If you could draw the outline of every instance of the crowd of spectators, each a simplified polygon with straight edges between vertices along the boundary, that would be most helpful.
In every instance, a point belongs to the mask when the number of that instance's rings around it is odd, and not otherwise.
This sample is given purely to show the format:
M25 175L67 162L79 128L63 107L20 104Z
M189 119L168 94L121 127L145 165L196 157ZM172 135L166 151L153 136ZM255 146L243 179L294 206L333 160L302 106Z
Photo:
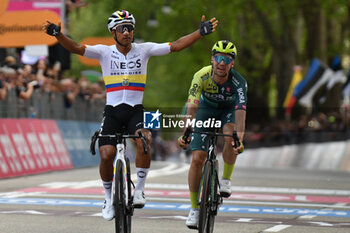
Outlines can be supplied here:
M66 77L66 73L62 71L59 61L52 65L50 65L45 57L37 58L36 62L32 64L26 64L20 61L14 56L8 55L5 59L4 65L0 69L0 100L5 101L9 91L15 91L17 99L21 102L29 101L35 92L55 94L53 93L63 93L64 99L64 107L69 108L73 105L77 98L83 99L85 101L93 101L97 99L101 100L105 100L105 94L103 81L101 76L96 82L92 82L84 75L78 78L71 76Z
M257 147L266 145L269 146L278 146L282 145L312 142L323 142L330 141L345 140L350 138L350 131L349 127L350 121L349 112L344 109L340 109L340 111L335 111L327 113L320 112L316 114L301 115L298 119L278 120L271 121L264 124L260 124L252 123L247 125L245 140L249 147Z
M3 66L0 67L0 103L5 102L9 91L15 92L19 103L31 100L34 92L47 93L59 93L63 94L63 106L68 109L72 107L78 99L82 100L87 103L89 109L90 103L96 100L101 100L104 106L105 94L103 81L101 77L95 82L91 82L87 77L82 74L79 78L68 76L61 70L60 63L50 65L45 57L38 58L33 64L26 64L14 56L8 55L5 59ZM322 113L303 115L297 119L277 120L261 123L247 122L245 141L247 147L275 146L298 143L331 141L349 139L350 111L346 108L341 108L340 110L328 113ZM157 136L154 142L163 141L160 143L156 143L159 148L157 150L163 160L170 154L169 148L176 149L172 142L165 142ZM101 110L95 110L96 113L103 114ZM1 113L0 107L0 118L5 116ZM97 121L100 121L100 117L96 117ZM23 117L32 117L28 115Z

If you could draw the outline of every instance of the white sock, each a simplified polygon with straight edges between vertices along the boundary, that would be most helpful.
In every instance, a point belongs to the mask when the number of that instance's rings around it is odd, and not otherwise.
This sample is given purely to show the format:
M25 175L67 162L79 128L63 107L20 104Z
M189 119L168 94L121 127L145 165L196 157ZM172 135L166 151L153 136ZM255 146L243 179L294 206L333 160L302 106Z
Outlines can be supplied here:
M135 187L135 190L140 190L144 191L145 183L146 179L149 169L150 168L136 168L137 178L138 179L137 183Z
M112 184L112 180L110 181L103 181L102 179L103 186L105 190L105 200L106 198L107 202L110 202L111 200L111 192Z

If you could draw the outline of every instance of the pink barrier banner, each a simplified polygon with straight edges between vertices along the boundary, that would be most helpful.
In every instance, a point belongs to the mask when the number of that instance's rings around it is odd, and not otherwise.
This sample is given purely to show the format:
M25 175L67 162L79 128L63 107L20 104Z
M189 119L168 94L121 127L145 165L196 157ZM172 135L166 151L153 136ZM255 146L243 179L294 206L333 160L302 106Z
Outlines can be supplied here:
M40 173L57 170L69 169L73 168L72 162L59 130L55 121L51 120L27 119L0 119L0 178L17 176Z

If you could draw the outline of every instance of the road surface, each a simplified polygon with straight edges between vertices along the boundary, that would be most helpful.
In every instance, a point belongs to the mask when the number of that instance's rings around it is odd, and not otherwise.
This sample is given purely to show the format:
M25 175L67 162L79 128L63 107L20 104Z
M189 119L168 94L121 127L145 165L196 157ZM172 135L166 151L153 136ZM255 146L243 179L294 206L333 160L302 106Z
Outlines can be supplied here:
M232 181L233 193L230 198L226 198L216 219L214 232L221 233L261 233L270 232L293 233L341 233L350 232L350 173L326 171L313 171L293 169L269 169L243 168L237 167L234 172ZM100 181L97 167L90 167L8 179L0 180L0 233L58 233L91 233L114 232L114 221L105 221L101 216L101 208L104 198L103 189ZM152 233L159 232L175 233L196 232L187 228L184 224L190 207L187 186L187 175L189 164L173 162L153 162L146 186L147 203L144 209L136 209L133 217L132 232ZM134 163L131 168L134 172Z

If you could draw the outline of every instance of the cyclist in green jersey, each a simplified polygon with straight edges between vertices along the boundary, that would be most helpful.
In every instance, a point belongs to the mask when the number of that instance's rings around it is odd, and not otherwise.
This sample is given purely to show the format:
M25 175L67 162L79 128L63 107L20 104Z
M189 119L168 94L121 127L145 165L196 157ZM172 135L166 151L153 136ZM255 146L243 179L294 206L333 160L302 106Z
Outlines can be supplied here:
M234 143L232 137L225 137L225 141L223 151L224 169L220 184L220 192L222 196L227 197L231 196L231 177L236 159L238 154L242 152L244 148L242 143L245 131L246 110L247 98L247 84L245 79L234 69L235 59L237 55L237 47L231 42L224 40L215 43L212 49L211 65L204 67L195 74L190 87L186 114L191 120L195 118L195 122L211 120L212 121L219 121L224 134L232 135L235 129L242 144L237 148L233 148ZM188 176L188 180L190 192L191 208L186 224L190 229L197 228L199 219L199 207L197 204L198 191L202 174L202 170L207 156L208 146L208 138L204 135L194 134L191 143L193 153L192 160ZM179 137L179 146L183 148L188 147L182 137ZM209 131L215 129L203 128L197 128L201 124L196 124L195 130L202 131Z

